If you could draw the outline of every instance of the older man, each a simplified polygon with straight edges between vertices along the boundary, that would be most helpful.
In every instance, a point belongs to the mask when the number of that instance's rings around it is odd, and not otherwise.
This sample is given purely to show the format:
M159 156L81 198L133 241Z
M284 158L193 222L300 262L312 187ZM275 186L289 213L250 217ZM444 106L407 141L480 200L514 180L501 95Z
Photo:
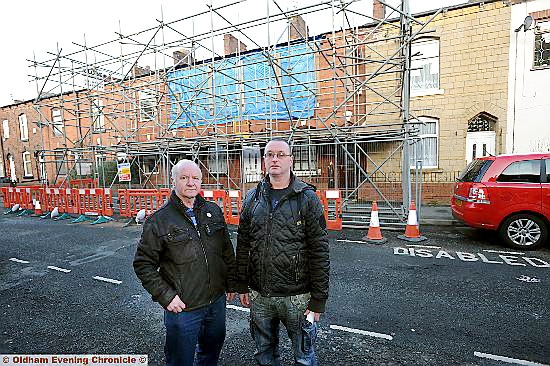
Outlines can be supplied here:
M279 365L279 323L283 323L291 340L295 365L316 365L314 346L316 335L316 322L324 311L328 295L329 277L329 249L323 208L315 192L315 188L301 181L291 171L293 160L289 145L285 140L273 139L265 146L264 161L268 175L257 187L248 192L243 204L237 242L238 290L242 304L251 308L251 331L257 348L255 356L258 365Z
M149 217L144 224L142 236L138 246L133 264L136 273L146 290L151 294L153 299L165 308L164 322L166 327L165 353L167 365L193 365L195 356L197 365L216 365L225 337L225 314L226 292L228 301L232 301L235 296L231 274L234 273L235 259L232 245L222 211L215 203L207 201L199 195L202 176L201 171L195 163L189 160L181 160L171 169L174 188L167 203Z

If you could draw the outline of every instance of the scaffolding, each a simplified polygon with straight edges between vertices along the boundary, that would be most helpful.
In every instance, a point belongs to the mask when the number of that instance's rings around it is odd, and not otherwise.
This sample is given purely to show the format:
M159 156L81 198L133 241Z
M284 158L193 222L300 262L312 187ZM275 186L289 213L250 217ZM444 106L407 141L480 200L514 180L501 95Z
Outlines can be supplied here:
M175 20L156 19L157 26L129 34L118 31L115 39L96 45L87 45L86 37L69 51L59 48L45 60L31 59L37 91L34 107L39 116L42 144L39 154L41 176L45 184L59 184L73 177L98 177L102 186L114 188L170 187L170 168L180 158L190 158L204 168L203 187L248 190L262 178L261 148L272 137L286 138L292 146L295 174L322 189L339 189L343 195L348 226L365 226L365 203L379 201L382 221L401 223L411 200L415 198L422 175L410 168L421 169L410 156L410 147L417 139L414 111L409 110L410 44L414 38L429 31L426 27L439 12L423 23L411 16L406 0L396 7L379 0L387 9L378 19L364 12L364 0L320 0L284 10L277 0L254 1L238 0L215 5L210 3L203 12ZM132 182L119 182L116 173L116 162L129 162L132 167ZM311 36L307 25L315 22L326 24L327 30ZM360 219L354 219L353 210L361 212Z

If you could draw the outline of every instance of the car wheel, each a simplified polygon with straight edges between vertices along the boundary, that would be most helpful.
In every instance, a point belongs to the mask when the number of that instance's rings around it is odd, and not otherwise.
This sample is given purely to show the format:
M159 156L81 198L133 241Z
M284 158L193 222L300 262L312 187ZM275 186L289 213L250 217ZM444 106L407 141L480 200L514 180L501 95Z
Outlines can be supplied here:
M536 216L529 214L517 214L507 218L502 224L500 228L500 234L502 238L508 246L518 249L531 250L538 248L546 241L548 234L548 229L544 221Z

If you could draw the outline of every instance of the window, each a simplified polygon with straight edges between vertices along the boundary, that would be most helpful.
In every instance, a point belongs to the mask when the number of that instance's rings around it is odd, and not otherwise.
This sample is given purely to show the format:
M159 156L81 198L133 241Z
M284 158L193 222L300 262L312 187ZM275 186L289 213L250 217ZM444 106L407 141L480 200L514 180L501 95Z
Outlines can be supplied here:
M4 168L3 159L0 159L0 177L5 177L5 173Z
M61 111L60 109L52 109L51 114L52 112L52 127L54 136L59 136L63 135L63 130L64 126Z
M497 179L497 182L505 182L528 183L540 183L540 176L541 160L526 160L522 161L515 162L508 166L500 175Z
M209 152L208 163L209 172L212 173L227 174L227 151L219 149L212 148Z
M537 29L535 32L534 59L534 68L550 66L550 21L545 22L537 22Z
M8 139L10 134L9 131L9 124L8 120L3 120L3 125L2 123L3 131L3 137L6 139Z
M147 90L138 92L139 98L140 120L143 121L154 120L157 114L156 105L156 101L155 92L152 90Z
M545 162L546 178L546 182L549 183L550 183L550 159L546 159Z
M414 126L419 130L418 135L419 139L414 141L412 144L410 154L410 167L415 168L418 160L422 161L422 168L438 168L438 122L436 119L425 117L421 117L419 121L424 123L418 123Z
M40 180L42 184L45 184L47 181L47 172L45 159L43 151L42 153L40 153L38 160L39 166L39 168Z
M259 146L245 146L242 153L243 155L243 170L244 182L256 182L262 180L261 157L261 152Z
M26 151L22 153L23 159L24 177L31 177L33 176L32 171L31 157L31 153Z
M145 175L146 174L158 174L159 172L159 167L157 163L157 161L155 157L143 157L142 160L142 169Z
M94 131L97 132L103 131L105 128L103 110L103 104L102 100L98 99L93 99L91 102L91 116L93 128Z
M18 118L19 120L20 132L20 136L22 141L27 141L28 139L28 126L27 119L25 114L21 114Z
M13 156L14 155L8 154L8 158L10 169L10 177L13 182L17 181L17 178L15 164Z
M64 152L59 150L54 152L55 161L56 169L56 175L66 175L67 173L67 167L65 162L64 161Z
M294 164L293 169L297 175L300 175L299 172L304 172L310 174L317 174L316 146L294 146L292 152L294 159Z
M428 92L439 90L439 40L429 39L431 40L423 40L416 42L411 45L411 92L417 95L421 95Z

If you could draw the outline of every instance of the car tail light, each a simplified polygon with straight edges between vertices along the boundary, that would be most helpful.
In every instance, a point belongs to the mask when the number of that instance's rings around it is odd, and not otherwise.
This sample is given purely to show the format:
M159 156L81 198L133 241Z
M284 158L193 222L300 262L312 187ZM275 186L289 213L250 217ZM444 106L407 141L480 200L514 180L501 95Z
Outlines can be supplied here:
M481 203L486 204L490 204L489 198L488 191L487 187L481 184L475 184L470 188L468 197L471 202Z

